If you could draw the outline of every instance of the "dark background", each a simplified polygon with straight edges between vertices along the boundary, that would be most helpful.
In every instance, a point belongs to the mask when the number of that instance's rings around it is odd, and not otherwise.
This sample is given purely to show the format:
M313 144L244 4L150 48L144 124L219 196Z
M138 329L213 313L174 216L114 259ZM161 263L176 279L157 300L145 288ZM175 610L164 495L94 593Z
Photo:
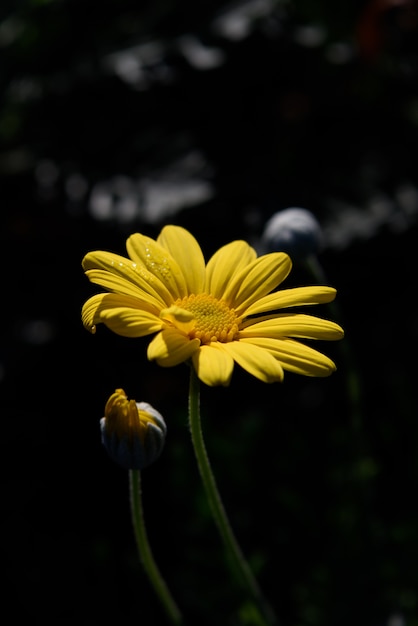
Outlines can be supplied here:
M1 391L1 518L2 607L11 606L13 618L59 624L164 623L164 616L137 560L131 527L126 473L110 462L100 443L99 424L107 397L120 386L132 397L153 403L164 415L170 430L161 460L143 472L144 502L150 539L159 564L190 625L237 625L237 591L231 583L198 478L187 423L188 371L183 365L167 371L145 360L146 340L121 339L102 327L94 337L81 328L80 308L96 290L82 274L81 259L88 250L100 249L124 254L126 237L137 230L155 237L165 223L184 225L197 237L207 258L222 244L241 237L257 245L267 219L280 209L297 205L311 210L324 228L324 246L318 258L330 284L338 288L337 316L347 332L344 342L320 346L337 362L338 371L328 379L310 379L287 374L283 384L265 385L236 368L230 388L202 389L202 417L208 450L234 530L283 626L418 626L418 435L415 358L418 332L415 304L418 195L418 10L416 1L384 0L329 2L318 0L224 2L24 0L0 4L0 148L2 284ZM286 287L315 283L305 267L296 263ZM335 317L335 312L318 307L315 313Z

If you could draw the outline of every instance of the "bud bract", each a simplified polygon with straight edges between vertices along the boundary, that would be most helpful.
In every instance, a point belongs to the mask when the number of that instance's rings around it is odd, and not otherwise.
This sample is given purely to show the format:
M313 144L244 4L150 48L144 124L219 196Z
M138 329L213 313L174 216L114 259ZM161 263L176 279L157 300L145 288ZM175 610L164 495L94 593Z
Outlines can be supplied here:
M105 415L100 421L102 442L112 460L124 468L140 470L149 465L159 457L164 446L166 434L166 425L160 413L147 403L143 402L137 403L133 400L128 399L123 389L116 389L115 393L111 395L105 406Z

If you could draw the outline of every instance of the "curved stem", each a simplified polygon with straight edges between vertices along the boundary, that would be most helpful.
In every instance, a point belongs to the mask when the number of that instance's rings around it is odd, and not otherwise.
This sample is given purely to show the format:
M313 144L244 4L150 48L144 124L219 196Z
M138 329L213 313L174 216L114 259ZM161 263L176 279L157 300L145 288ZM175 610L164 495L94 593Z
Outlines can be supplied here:
M219 493L206 450L201 427L199 395L199 380L192 366L191 369L189 395L189 418L192 440L199 469L211 510L225 547L241 583L248 591L259 610L257 623L261 626L272 626L277 624L274 614L263 597L260 589L234 535Z
M164 607L166 613L172 624L179 625L183 623L182 615L177 607L157 566L151 550L146 531L142 501L141 480L141 475L139 470L129 470L130 501L133 526L136 541L140 559L152 585L156 593Z

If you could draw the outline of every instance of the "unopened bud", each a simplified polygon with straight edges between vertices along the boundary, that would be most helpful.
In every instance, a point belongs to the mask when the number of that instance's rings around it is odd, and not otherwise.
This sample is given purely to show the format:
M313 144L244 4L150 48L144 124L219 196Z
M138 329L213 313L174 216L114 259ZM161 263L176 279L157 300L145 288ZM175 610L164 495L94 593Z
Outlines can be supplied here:
M303 260L310 256L318 253L323 243L323 237L321 228L315 216L308 210L301 208L288 208L275 213L267 222L261 238L261 242L267 252L286 252L293 260Z
M105 415L100 421L102 442L112 460L126 469L136 469L140 470L149 465L159 457L164 446L166 434L166 425L160 413L147 403L143 402L137 403L133 400L129 400L122 389L116 389L107 402L105 408Z

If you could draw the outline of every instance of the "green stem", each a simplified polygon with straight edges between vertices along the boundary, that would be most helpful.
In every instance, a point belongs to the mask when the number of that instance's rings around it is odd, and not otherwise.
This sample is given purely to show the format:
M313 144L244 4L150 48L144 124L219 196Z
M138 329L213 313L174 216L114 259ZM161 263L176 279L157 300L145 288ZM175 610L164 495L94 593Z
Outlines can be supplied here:
M129 470L130 499L132 520L136 542L140 559L151 583L165 610L168 617L173 624L180 625L183 623L182 615L177 607L157 566L150 547L145 525L143 506L142 502L141 477L140 471L136 470Z
M191 367L189 395L189 418L192 440L199 469L210 507L211 511L232 564L239 578L242 585L246 588L259 611L258 624L265 626L273 626L277 624L274 614L264 598L258 585L234 535L221 499L210 464L203 437L200 418L199 381L194 369Z

